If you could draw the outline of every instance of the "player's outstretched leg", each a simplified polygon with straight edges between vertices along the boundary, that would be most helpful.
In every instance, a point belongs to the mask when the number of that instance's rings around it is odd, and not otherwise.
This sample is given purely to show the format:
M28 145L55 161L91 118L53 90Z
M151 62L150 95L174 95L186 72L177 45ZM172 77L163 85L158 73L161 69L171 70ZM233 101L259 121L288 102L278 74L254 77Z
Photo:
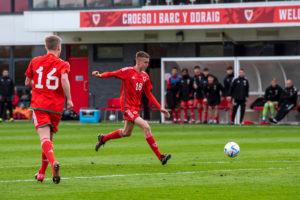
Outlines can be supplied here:
M164 155L159 151L158 146L153 136L152 135L150 127L148 123L140 117L139 117L134 120L135 124L139 126L144 132L146 140L150 147L157 157L161 162L164 166L171 157L171 154L166 154Z
M95 147L95 150L98 151L102 145L103 145L108 141L112 139L117 139L123 137L122 133L123 131L123 129L119 129L106 135L100 134L98 136L98 141Z
M52 138L53 134L54 133L50 133L50 127L48 126L45 127L37 129L41 140L41 144L43 152L49 161L52 167L52 174L53 182L57 184L58 183L60 182L59 168L59 164L58 163L55 159L53 151L53 144L50 138Z
M100 134L98 136L98 141L95 147L95 150L98 151L100 147L106 143L108 141L112 139L116 139L124 137L129 137L132 133L132 131L134 127L134 125L131 121L125 120L124 127L123 129L119 129L113 132L106 135Z
M49 161L46 156L44 152L42 152L42 163L41 167L39 171L35 176L35 179L38 181L43 182L45 175L45 173L49 163Z

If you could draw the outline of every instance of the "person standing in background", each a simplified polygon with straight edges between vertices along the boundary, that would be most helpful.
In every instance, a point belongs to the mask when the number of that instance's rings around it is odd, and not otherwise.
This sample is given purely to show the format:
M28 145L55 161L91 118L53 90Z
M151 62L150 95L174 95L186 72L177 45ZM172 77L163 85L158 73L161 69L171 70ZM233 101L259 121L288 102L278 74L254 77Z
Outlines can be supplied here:
M167 83L167 90L166 97L168 108L172 110L173 123L180 123L180 117L181 119L180 112L180 103L179 98L180 80L181 79L178 75L178 69L177 67L173 67L171 71L171 75L168 80Z
M234 73L233 68L234 67L231 66L227 67L226 71L227 75L224 79L224 96L226 97L228 108L229 106L229 118L231 122L232 120L232 99L230 95L230 91L232 82L234 78Z
M0 122L4 122L2 121L5 120L6 115L6 111L9 110L10 117L9 121L12 122L14 121L12 109L12 103L14 95L14 84L13 80L9 77L9 71L5 69L2 73L3 76L2 77L0 80Z
M240 69L239 73L239 77L235 78L232 83L232 85L230 91L230 97L227 99L229 100L233 99L233 108L232 119L230 123L228 124L233 125L234 123L235 118L239 105L241 109L240 115L240 119L239 122L241 126L242 124L244 115L246 107L246 102L249 95L249 83L247 79L245 77L245 73L244 69Z
M182 70L182 77L180 87L180 91L181 105L184 111L184 123L188 123L188 109L190 109L191 118L189 122L190 124L195 123L194 116L193 100L194 94L193 83L193 79L189 76L188 69L186 69L186 68Z
M197 107L198 113L198 121L195 122L197 123L201 123L202 121L202 109L205 110L207 110L207 101L204 89L206 85L204 80L203 75L200 70L200 66L195 66L194 69L194 73L195 73L193 82L193 86L195 90L195 107Z
M219 122L219 105L221 101L221 92L223 97L224 95L224 89L222 85L217 81L215 81L214 76L210 75L208 77L208 86L207 84L205 88L205 92L207 95L207 100L209 119L209 124L218 124ZM214 111L214 119L213 116L213 109Z

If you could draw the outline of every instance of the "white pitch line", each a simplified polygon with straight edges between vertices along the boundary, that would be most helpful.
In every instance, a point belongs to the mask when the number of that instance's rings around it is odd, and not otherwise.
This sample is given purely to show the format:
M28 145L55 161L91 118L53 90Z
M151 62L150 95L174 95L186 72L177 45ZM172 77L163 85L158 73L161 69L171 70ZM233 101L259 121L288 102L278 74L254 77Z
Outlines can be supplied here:
M273 160L275 161L269 160L271 161L234 161L230 162L226 161L200 161L190 162L193 163L212 164L232 164L233 162L236 163L300 163L300 161L295 161L283 160L281 161L277 160ZM27 165L23 166L0 166L0 169L11 168L23 168L36 167L40 167L40 165ZM72 164L63 164L63 166L74 165ZM141 164L154 164L152 163L138 163ZM88 165L90 165L90 163L85 164Z
M151 173L131 174L125 174L105 175L100 176L80 177L65 177L61 179L63 180L82 179L86 179L105 178L126 177L142 176L146 176L165 175L169 175L188 174L197 174L201 173L218 172L224 172L243 171L252 171L271 170L283 170L296 169L300 169L300 167L289 167L285 168L254 168L244 169L220 170L216 170L196 171L190 171L182 172L162 173ZM0 181L0 183L5 183L24 182L33 182L37 180L31 179L29 180L12 180ZM52 180L49 178L47 178L43 180Z

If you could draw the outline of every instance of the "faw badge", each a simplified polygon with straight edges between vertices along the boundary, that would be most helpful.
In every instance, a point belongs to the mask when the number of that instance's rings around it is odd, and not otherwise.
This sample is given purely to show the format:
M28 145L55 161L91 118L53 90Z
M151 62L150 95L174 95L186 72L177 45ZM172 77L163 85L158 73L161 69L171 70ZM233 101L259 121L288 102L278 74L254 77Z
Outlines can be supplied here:
M247 9L245 10L244 11L244 15L246 19L248 22L252 20L253 16L253 10L251 9Z
M96 25L98 25L100 22L101 15L99 14L94 14L92 15L93 23Z

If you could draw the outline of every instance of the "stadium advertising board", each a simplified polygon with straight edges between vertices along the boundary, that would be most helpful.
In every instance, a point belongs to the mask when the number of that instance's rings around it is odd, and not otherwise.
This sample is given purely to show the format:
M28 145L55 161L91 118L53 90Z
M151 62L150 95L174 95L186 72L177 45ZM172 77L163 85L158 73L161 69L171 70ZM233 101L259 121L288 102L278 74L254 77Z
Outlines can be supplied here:
M86 11L80 12L80 28L111 28L122 27L128 29L134 28L157 27L157 29L164 27L174 28L174 26L179 26L189 28L213 26L219 27L221 25L245 26L249 25L250 26L262 24L276 24L280 26L285 26L288 24L300 24L300 6L291 6L245 7L219 8L208 8L186 9L152 9L148 10L144 9L138 10L99 11Z

